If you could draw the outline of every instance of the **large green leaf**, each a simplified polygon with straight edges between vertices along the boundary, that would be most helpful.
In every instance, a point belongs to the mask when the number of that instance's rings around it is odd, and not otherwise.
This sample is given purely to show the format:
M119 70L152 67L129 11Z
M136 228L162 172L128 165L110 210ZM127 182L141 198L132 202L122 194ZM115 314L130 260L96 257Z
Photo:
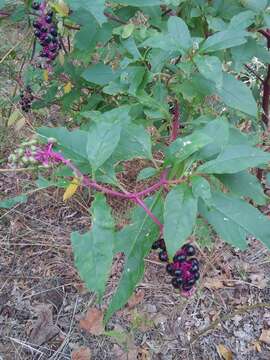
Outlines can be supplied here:
M113 72L112 68L110 66L101 63L93 65L92 65L82 73L81 77L92 83L103 86L114 80L116 78L117 74Z
M217 175L218 179L228 188L234 193L241 196L248 197L255 201L259 205L264 205L266 202L266 197L264 194L263 188L260 182L257 177L251 174L247 171L243 171L238 173L233 174L229 174Z
M193 176L191 180L192 186L192 191L195 197L200 197L205 200L210 201L211 197L212 197L210 184L209 183L206 179L200 176Z
M153 221L144 211L143 209L137 207L133 212L131 223L118 233L116 239L115 252L125 252L125 264L122 276L117 289L113 297L106 314L105 320L107 320L111 317L113 313L125 305L129 298L132 294L136 286L143 276L144 270L144 257L149 253L152 243L159 237L159 228ZM158 195L153 198L146 201L147 205L156 216L161 219L162 210L161 201L160 202Z
M88 134L87 149L87 153L88 159L93 168L94 171L98 169L112 154L116 148L118 144L120 139L121 129L122 129L121 124L112 122L101 121L93 124L90 128Z
M200 131L196 131L190 135L176 139L169 147L166 151L166 156L167 154L166 160L170 162L176 161L180 162L186 159L193 154L205 146L213 141L209 136Z
M247 10L247 11L240 12L240 13L234 16L233 17L230 22L228 29L230 30L239 31L247 29L254 21L254 18L256 14L252 11Z
M248 234L242 227L237 224L231 219L225 216L224 216L223 212L216 208L216 205L212 202L211 206L206 205L202 200L199 200L198 207L200 213L213 227L223 240L236 247L242 250L246 249L247 245L246 238Z
M90 231L84 234L80 234L77 232L72 232L71 237L75 260L75 264L82 279L86 284L88 289L97 292L100 301L104 292L110 269L112 262L113 254L113 250L115 239L114 222L105 198L104 194L97 194L91 208L92 218L92 227Z
M203 56L197 55L194 59L195 63L198 68L198 69L202 76L203 76L207 79L213 80L215 83L217 87L221 87L223 81L222 64L218 57L214 56L209 56L205 55Z
M89 11L95 18L99 24L103 23L107 20L104 14L105 6L105 0L66 0L66 2L71 8L73 10L83 9Z
M78 130L69 131L65 128L52 128L42 127L36 131L42 136L48 138L52 137L56 139L59 146L65 155L73 154L73 156L78 156L82 158L87 159L86 145L87 145L87 136L88 136L86 131Z
M152 159L152 153L151 148L152 144L151 142L151 138L149 134L142 125L139 125L130 123L122 127L121 137L117 147L114 152L113 157L114 161L118 161L129 160L135 158L141 158Z
M223 78L223 84L221 88L217 88L217 94L221 97L223 102L228 106L237 110L239 110L249 115L256 117L258 111L256 102L254 98L250 89L242 82L238 80L231 74L224 73Z
M165 2L164 1L158 0L113 0L112 2L119 4L127 5L132 6L139 7L150 6L154 6L161 5Z
M270 219L245 201L230 195L221 193L216 193L212 195L212 206L208 208L200 202L199 210L208 220L222 236L224 240L229 241L229 234L226 239L226 233L235 229L234 240L234 245L240 248L244 246L243 240L244 234L253 236L265 244L270 249ZM219 213L217 218L215 214L215 210ZM237 230L240 236L237 239ZM214 211L214 213L210 212Z
M246 145L228 145L224 150L216 159L207 162L199 167L197 171L202 173L225 174L231 174L239 172L248 168L259 166L266 164L270 161L270 154L267 153L257 148Z
M176 45L177 47L177 45L181 48L186 50L190 48L192 45L192 41L190 33L188 28L185 22L180 18L175 16L170 16L168 22L168 30L169 34L174 41Z
M206 39L206 40L202 45L200 49L200 52L214 52L225 49L235 47L233 46L238 46L245 43L247 41L245 37L249 34L245 31L237 31L237 32L233 30L226 30L214 34Z
M267 4L269 5L267 0L241 0L241 2L245 7L258 12L264 10L266 8Z
M164 207L164 237L166 244L167 250L170 258L172 258L176 252L183 244L186 240L191 234L196 220L197 212L197 203L198 199L192 194L192 190L189 188L187 184L182 184L177 186L172 190L168 194L165 200Z

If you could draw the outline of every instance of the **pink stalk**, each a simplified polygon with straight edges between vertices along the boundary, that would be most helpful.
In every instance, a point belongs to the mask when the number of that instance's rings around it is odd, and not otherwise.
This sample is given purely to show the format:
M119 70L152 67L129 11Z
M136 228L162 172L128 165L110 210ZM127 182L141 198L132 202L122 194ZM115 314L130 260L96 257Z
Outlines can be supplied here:
M174 104L172 112L173 112L173 117L171 133L170 138L170 142L172 142L177 139L179 133L180 125L180 112L179 105L177 101L175 101Z
M135 197L134 200L134 202L141 206L151 219L158 225L160 229L160 233L162 233L163 229L163 226L158 219L151 211L146 205L140 198Z

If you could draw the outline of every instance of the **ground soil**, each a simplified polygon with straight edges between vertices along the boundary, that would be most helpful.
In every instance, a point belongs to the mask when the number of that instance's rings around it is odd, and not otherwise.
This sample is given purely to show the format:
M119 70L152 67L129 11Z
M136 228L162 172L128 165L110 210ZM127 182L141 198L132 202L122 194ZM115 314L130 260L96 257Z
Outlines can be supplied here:
M85 289L74 268L70 238L70 232L76 230L84 231L89 228L90 222L87 210L91 202L91 195L80 191L70 202L62 203L63 190L51 189L32 194L26 203L16 206L12 210L0 210L0 359L6 360L23 359L76 359L74 353L81 345L91 350L91 359L99 360L120 359L139 359L168 360L172 359L209 360L227 359L246 360L270 360L270 292L269 279L270 261L269 252L256 240L250 238L248 251L242 252L234 250L217 239L212 250L200 250L199 256L202 266L200 286L191 298L184 298L171 288L169 276L165 273L165 265L158 260L157 253L153 252L145 260L146 270L144 278L138 286L140 297L133 305L117 312L109 322L106 335L95 336L81 329L80 321L90 306L94 306L95 296ZM14 196L33 187L33 175L5 173L0 175L0 191L2 197ZM52 328L57 330L50 338L38 344L37 336L44 335L45 328L36 329L39 306L49 308L52 315ZM105 307L114 291L124 259L119 255L115 260L104 301ZM108 199L113 209L120 228L127 220L126 213L131 204L118 203ZM116 332L123 334L121 339L113 335ZM33 331L39 331L39 335L33 336ZM133 182L126 181L131 187Z

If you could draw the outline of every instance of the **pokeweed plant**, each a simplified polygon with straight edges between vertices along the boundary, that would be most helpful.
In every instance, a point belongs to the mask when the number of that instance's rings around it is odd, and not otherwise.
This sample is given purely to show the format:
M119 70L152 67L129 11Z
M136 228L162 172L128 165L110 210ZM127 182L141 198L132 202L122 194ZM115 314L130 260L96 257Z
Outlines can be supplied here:
M168 261L167 270L173 276L172 285L189 296L199 276L199 265L193 244L185 244L197 226L207 222L224 241L243 251L248 245L247 238L252 235L270 249L270 220L257 209L269 201L261 183L261 175L256 177L251 169L268 170L270 154L262 150L270 142L267 136L269 127L270 57L268 50L270 46L270 21L269 0L132 0L96 1L58 0L32 4L33 12L27 3L22 20L29 19L41 44L46 61L46 87L41 76L44 66L35 67L35 50L21 80L32 87L34 101L32 107L34 113L53 104L60 106L62 112L74 120L68 127L42 127L37 130L39 143L27 142L9 158L9 167L35 165L39 171L51 165L53 179L73 178L66 190L72 195L80 184L92 190L93 200L90 210L91 228L87 233L72 232L71 238L77 270L89 289L97 293L98 302L102 300L114 256L120 252L125 254L125 264L121 278L107 310L106 321L125 304L144 274L144 259L152 249L161 249L160 260ZM138 158L145 159L145 168L138 174L137 181L148 180L144 190L131 192L124 188L118 177L122 163ZM128 200L134 203L129 222L123 229L118 230L105 196ZM7 10L0 13L5 22L12 15ZM244 124L249 124L249 132L240 131Z

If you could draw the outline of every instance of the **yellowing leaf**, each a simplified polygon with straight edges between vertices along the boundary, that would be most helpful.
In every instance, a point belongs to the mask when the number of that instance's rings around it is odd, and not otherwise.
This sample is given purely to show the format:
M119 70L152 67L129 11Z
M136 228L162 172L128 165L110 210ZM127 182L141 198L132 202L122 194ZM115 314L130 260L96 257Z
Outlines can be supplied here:
M123 26L122 38L125 39L131 36L135 28L135 25L133 23L129 23L129 24Z
M23 117L20 111L18 110L14 110L16 111L12 112L10 116L9 115L8 124L7 122L8 127L13 125L14 124L22 118L23 118Z
M233 355L231 351L226 347L222 344L220 344L217 346L217 350L220 356L221 357L225 360L233 360Z
M66 190L63 196L63 201L67 201L69 199L76 193L77 189L78 188L80 184L80 180L79 179L75 177L71 182L66 189Z
M52 5L52 7L61 17L65 17L69 15L69 8L67 4L62 0L59 0L58 3Z
M64 85L64 93L67 94L71 92L69 91L71 91L73 86L71 82L70 81L68 82Z
M44 82L45 80L47 82L49 79L49 74L47 69L45 69L43 73Z
M58 56L59 61L62 66L64 65L64 60L65 62L64 56L62 52L60 52Z

